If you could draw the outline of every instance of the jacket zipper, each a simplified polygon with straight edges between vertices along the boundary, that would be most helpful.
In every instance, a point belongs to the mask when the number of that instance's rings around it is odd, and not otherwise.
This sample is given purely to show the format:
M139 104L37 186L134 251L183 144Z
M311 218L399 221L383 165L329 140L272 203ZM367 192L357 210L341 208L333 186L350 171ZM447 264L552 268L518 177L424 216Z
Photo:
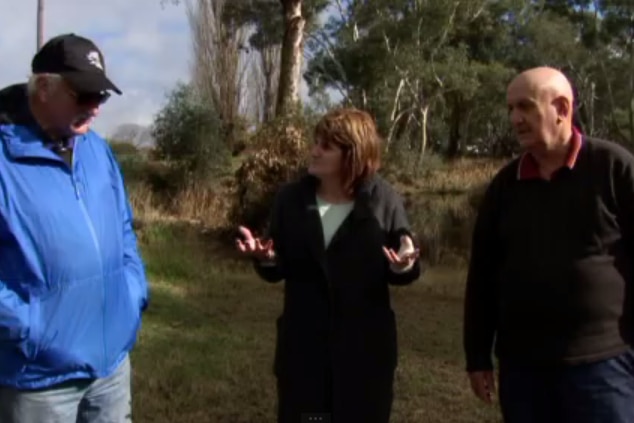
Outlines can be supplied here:
M71 154L71 177L77 200L87 225L94 245L98 259L100 271L103 274L103 262L101 252L101 250L92 219L91 219L84 202L75 175L75 159L78 143L76 143ZM106 330L106 321L105 317L106 311L106 288L105 283L102 283L103 290L102 305L102 314L103 312L102 327L103 353L102 367L105 371L105 366L107 355L106 338L105 334Z

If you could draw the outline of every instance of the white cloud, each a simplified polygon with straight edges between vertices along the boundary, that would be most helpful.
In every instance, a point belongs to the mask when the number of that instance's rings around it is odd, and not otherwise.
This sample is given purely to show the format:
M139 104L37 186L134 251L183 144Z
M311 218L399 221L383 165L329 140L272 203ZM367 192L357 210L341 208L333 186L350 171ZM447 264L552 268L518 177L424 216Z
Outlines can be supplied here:
M179 80L184 81L189 77L190 54L189 33L184 6L162 5L160 0L57 0L45 2L45 13L44 28L45 40L61 33L74 32L92 39L104 53L108 74L123 92L123 96L115 96L104 106L94 128L106 136L119 125L125 123L149 124L155 114L164 103L166 94ZM11 10L0 14L0 26L2 33L0 40L0 87L28 79L31 60L36 48L36 16L37 0L11 1Z
M110 135L119 125L127 123L150 124L156 113L165 102L167 93L180 81L188 81L190 72L190 34L184 4L173 5L171 1L153 0L56 0L45 2L44 36L45 40L62 33L74 32L92 39L103 52L108 75L123 92L122 96L113 95L104 107L94 125L96 130L106 136ZM0 40L0 87L19 82L25 82L29 75L31 60L36 51L36 20L37 0L11 0L11 10L0 14L0 26L2 33ZM301 95L305 101L308 96L308 88L302 78Z

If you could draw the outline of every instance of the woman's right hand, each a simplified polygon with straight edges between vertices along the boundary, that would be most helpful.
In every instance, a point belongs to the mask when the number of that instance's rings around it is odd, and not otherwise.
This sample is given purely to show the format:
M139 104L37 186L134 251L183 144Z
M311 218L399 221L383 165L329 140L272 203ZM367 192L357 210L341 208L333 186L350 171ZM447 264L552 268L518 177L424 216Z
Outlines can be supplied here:
M273 248L273 240L271 239L264 241L261 238L253 237L251 230L243 226L239 226L238 229L243 239L236 239L236 245L239 251L244 254L260 261L270 261L275 259L275 252Z

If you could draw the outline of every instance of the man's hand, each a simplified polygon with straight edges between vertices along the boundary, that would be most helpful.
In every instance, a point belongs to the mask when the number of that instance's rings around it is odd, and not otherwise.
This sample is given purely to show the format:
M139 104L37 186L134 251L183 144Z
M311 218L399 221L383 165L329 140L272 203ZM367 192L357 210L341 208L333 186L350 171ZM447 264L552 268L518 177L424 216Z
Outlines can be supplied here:
M400 247L398 253L391 249L384 247L383 248L384 253L390 264L393 270L398 272L406 270L411 267L418 258L419 252L414 246L412 239L406 235L400 237Z
M494 375L492 371L477 371L469 373L469 377L472 390L476 396L487 404L491 404L496 390Z
M271 239L264 241L259 238L253 237L251 230L243 226L239 226L239 231L243 238L244 239L236 238L236 245L239 251L244 254L262 261L267 261L274 260L275 256L275 252L273 248L273 242Z

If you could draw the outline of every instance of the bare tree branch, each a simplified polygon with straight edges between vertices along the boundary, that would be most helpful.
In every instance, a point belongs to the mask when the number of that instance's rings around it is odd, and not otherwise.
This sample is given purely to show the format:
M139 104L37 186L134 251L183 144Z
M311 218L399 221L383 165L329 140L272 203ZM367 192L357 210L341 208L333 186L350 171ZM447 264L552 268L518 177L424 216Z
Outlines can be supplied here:
M432 72L436 81L441 88L443 88L444 84L442 80L437 73L435 67L434 58L435 56L445 44L449 33L452 27L459 7L461 2L458 0L453 2L453 9L451 13L442 35L439 41L435 47L432 51L430 55L430 61Z
M344 82L335 84L335 87L346 101L350 98L348 94L350 84L347 77L344 67L334 54L334 45L328 37L321 31L317 31L313 34L309 35L310 39L318 44L331 60L337 70L338 76ZM322 72L326 74L326 69L321 67ZM332 78L332 81L336 81L336 78Z
M490 0L484 0L477 11L471 16L470 21L472 22L475 20L486 10L487 6L489 6L491 2Z
M404 79L401 79L397 88L393 103L393 106L391 114L391 121L395 121L395 115L397 111L401 94L403 88L405 84L405 83Z
M265 122L274 119L279 79L280 65L280 44L270 44L257 51L257 58L254 62L253 67L253 76L255 83L257 94L257 104L255 105L257 120L261 122Z
M412 114L415 110L412 108L407 108L398 113L398 115L394 116L391 121L393 123L391 123L386 142L387 148L389 149L393 140L395 128L404 116L409 113Z
M192 74L192 82L202 101L210 101L224 123L230 125L236 122L245 106L244 102L246 85L244 83L249 65L249 56L243 52L247 37L247 29L240 26L223 20L224 8L227 0L185 0L186 11L191 33L193 53Z

